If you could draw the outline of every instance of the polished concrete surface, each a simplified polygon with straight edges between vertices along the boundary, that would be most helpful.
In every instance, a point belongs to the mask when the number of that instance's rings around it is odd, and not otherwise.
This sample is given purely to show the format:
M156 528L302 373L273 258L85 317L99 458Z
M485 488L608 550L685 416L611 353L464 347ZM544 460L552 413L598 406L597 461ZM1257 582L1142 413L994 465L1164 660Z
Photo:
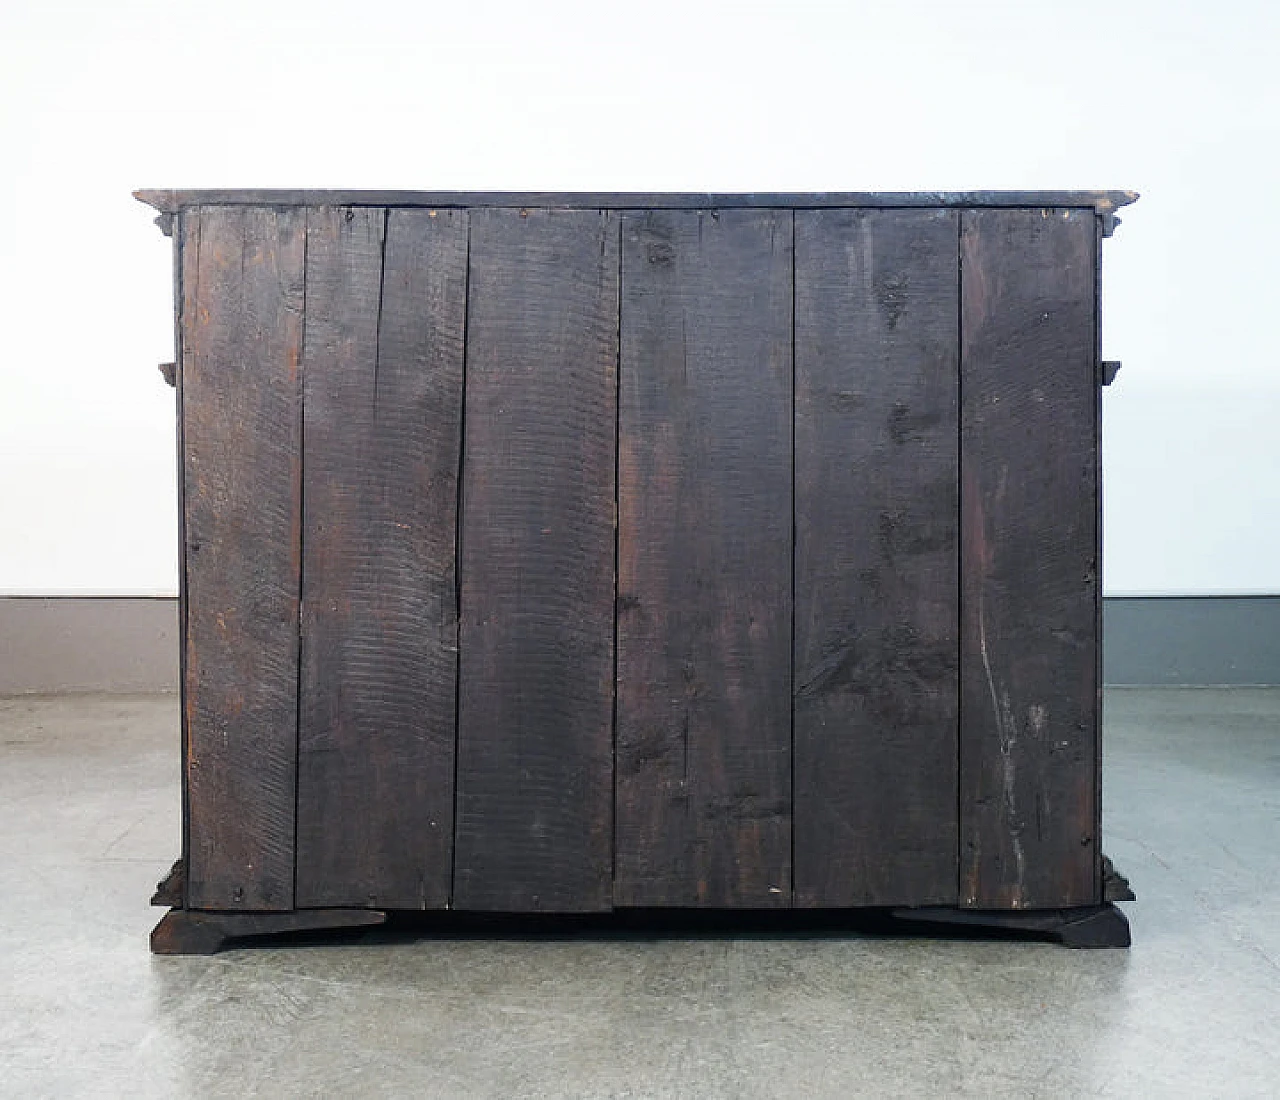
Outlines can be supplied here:
M843 934L494 937L369 936L228 951L215 957L158 958L147 953L150 888L176 855L178 842L177 702L169 696L0 699L0 1096L155 1096L693 1097L1002 1096L1280 1096L1280 688L1112 690L1106 712L1105 846L1136 889L1131 951L1074 952L1048 944Z

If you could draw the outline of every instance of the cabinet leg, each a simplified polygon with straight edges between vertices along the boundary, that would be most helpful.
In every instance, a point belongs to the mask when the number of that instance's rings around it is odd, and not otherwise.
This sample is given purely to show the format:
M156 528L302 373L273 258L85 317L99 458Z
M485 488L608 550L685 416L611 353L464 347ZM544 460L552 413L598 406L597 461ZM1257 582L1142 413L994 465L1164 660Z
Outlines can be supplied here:
M1107 903L1100 905L1042 910L974 910L951 907L901 908L892 910L892 916L898 920L940 925L962 925L980 930L1021 932L1049 938L1071 948L1128 948L1131 941L1127 918L1114 904Z
M377 926L385 922L386 914L380 911L355 909L322 909L279 912L236 912L187 910L175 908L168 912L151 933L150 944L153 953L164 955L210 955L218 952L229 939L296 932Z

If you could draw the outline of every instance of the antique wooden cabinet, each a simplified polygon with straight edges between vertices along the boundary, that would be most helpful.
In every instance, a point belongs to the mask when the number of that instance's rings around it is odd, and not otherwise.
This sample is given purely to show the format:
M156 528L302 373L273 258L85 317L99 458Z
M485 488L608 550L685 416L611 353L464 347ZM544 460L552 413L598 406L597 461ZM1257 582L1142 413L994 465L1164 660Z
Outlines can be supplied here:
M157 951L214 950L225 936L375 922L392 910L582 913L615 909L890 909L900 916L1038 929L1080 946L1129 942L1099 847L1099 387L1099 246L1131 192L748 195L486 194L378 192L140 191L175 240L181 473L184 853L157 900L175 906L152 937Z

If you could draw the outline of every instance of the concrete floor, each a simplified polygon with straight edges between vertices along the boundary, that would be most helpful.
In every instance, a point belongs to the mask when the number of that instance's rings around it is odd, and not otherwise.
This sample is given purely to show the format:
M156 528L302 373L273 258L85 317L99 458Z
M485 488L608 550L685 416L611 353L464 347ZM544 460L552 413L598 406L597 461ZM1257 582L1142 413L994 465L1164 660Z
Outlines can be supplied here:
M1123 1096L1280 1096L1280 689L1111 691L1106 704L1106 848L1140 895L1129 911L1135 940L1131 951L1073 952L1048 944L839 935L587 936L428 939L388 936L230 951L211 958L157 958L148 954L149 893L178 850L177 703L168 697L77 697L0 699L0 1094L7 1096L313 1096L572 1097Z

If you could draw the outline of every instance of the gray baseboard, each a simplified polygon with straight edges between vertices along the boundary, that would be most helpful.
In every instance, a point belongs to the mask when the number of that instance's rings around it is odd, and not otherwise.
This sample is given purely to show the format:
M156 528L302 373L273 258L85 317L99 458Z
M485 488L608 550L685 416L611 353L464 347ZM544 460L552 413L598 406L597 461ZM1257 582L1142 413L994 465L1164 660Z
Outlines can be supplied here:
M178 685L178 623L176 598L112 597L4 597L0 599L0 694L103 692L176 692Z
M1183 597L1111 597L1104 600L1104 683L1115 685L1280 685L1280 596L1187 596Z
M177 600L167 598L95 597L0 597L0 694L95 692L172 692L178 688ZM1115 597L1104 600L1104 681L1112 685L1201 685L1280 684L1280 596L1247 597Z

